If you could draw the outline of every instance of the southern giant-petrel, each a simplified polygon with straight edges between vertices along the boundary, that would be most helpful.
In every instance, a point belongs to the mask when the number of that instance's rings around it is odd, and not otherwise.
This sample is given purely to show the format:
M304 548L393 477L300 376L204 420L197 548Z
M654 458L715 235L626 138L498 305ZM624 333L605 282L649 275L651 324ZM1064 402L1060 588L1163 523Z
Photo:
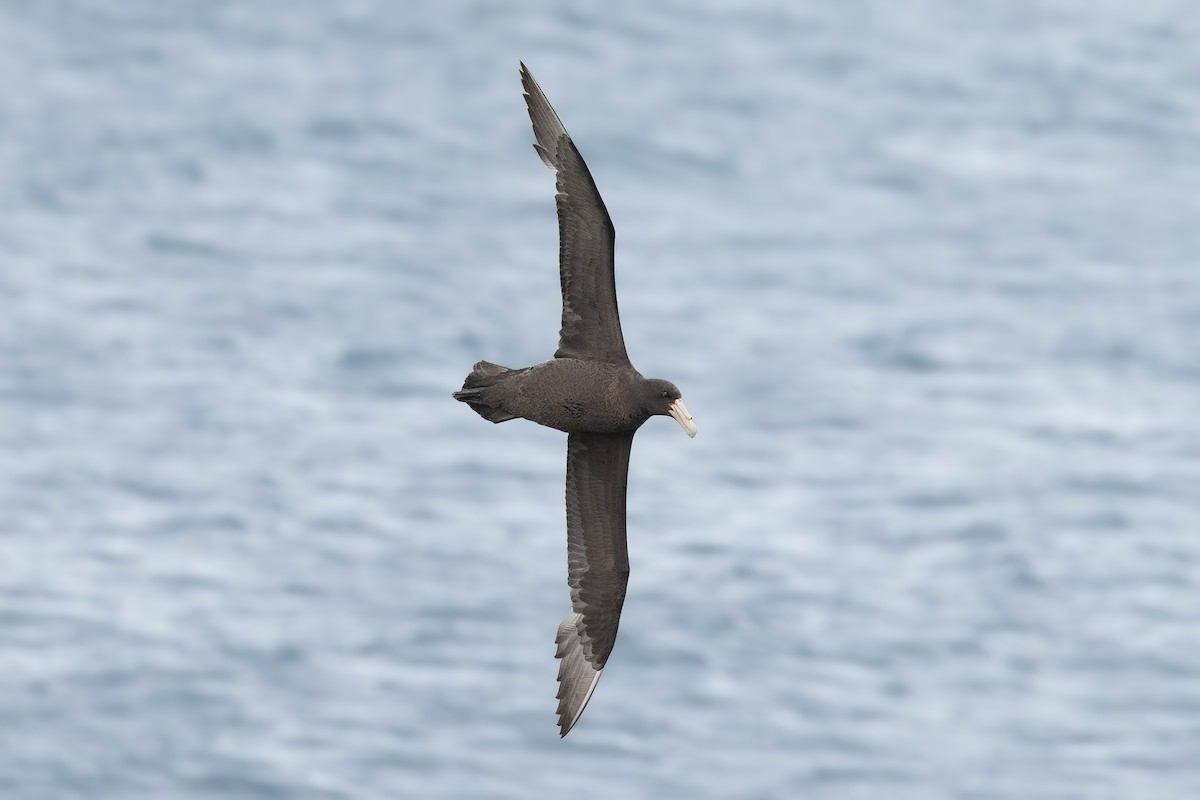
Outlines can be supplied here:
M576 724L596 686L615 641L629 574L626 538L626 491L631 444L636 431L651 415L671 415L692 438L697 430L676 386L667 380L644 378L629 362L619 321L614 274L614 227L585 162L531 73L521 63L521 76L539 156L556 174L562 314L559 344L553 360L527 367L511 369L485 361L477 362L455 397L495 424L520 417L567 432L566 507L568 542L568 577L572 606L557 630L559 724L562 737Z

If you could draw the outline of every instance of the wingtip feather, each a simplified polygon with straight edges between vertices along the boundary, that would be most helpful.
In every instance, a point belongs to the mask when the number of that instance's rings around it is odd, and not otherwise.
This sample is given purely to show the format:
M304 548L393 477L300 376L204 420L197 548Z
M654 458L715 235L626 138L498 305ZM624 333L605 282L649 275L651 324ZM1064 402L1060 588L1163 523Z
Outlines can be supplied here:
M559 700L557 709L560 738L565 737L578 721L596 688L603 669L597 669L587 660L579 628L583 615L572 611L567 614L560 625L556 639L556 658L561 659L558 675L559 687L555 697Z
M536 142L535 149L543 162L551 169L558 170L559 166L554 151L560 138L568 136L564 126L533 76L524 63L520 62L520 74L529 116L533 127Z

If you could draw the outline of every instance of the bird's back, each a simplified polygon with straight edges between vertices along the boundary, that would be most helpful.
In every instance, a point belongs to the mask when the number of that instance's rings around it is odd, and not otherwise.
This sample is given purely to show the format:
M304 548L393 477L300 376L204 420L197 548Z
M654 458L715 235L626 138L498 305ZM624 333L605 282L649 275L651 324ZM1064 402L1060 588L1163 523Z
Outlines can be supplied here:
M508 413L567 432L617 433L635 430L649 418L637 401L637 388L642 377L630 366L566 358L559 358L514 372L491 389L489 401L501 407Z

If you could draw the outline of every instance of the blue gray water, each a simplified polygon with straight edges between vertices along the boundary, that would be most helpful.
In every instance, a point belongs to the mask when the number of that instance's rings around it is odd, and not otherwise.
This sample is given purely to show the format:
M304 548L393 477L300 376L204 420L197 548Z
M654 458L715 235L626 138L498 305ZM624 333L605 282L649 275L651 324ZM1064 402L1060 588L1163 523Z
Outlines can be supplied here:
M54 0L0 4L0 798L914 798L1194 798L1200 795L1200 58L1195 8L1181 2L662 3L613 0L586 12L555 3L318 2L268 3ZM448 396L478 357L518 366L548 358L556 345L558 306L552 177L533 153L516 61L529 62L589 161L618 227L620 306L634 364L679 383L701 428L692 442L668 419L651 420L635 443L629 506L633 575L616 651L587 715L566 741L555 732L553 633L566 608L562 434L520 422L490 426Z

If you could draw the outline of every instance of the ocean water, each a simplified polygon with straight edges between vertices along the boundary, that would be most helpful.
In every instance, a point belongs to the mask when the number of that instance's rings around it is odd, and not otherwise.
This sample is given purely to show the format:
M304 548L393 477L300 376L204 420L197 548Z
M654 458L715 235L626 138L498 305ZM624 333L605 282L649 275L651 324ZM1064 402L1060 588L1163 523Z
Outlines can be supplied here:
M19 1L0 4L0 797L7 798L868 798L1200 798L1200 55L1195 8L1184 2L608 3L585 10L556 3ZM492 427L449 396L479 357L518 367L552 355L559 316L552 177L535 156L516 72L528 62L587 158L618 229L618 282L625 334L635 365L679 384L700 427L692 442L668 418L650 421L635 441L628 502L632 575L617 648L584 720L561 742L555 729L554 631L568 604L562 495L564 436L520 421Z

